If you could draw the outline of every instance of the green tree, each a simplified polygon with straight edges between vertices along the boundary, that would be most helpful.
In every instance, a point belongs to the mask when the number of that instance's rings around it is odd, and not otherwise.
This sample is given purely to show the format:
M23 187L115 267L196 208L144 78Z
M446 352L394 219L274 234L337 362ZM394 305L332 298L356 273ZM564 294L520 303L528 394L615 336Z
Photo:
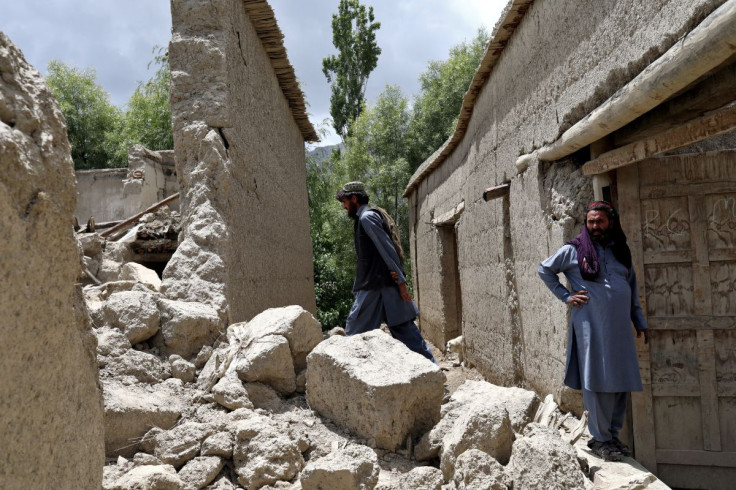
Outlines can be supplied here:
M468 89L485 51L489 38L487 31L481 27L472 42L464 42L451 48L448 60L430 62L426 70L420 76L420 93L414 98L413 113L407 137L407 159L412 172L437 149L442 145L453 132L462 104L463 95Z
M360 180L366 183L371 194L371 203L384 208L391 214L401 233L404 249L408 248L408 205L402 195L410 176L405 143L410 121L408 101L398 86L386 86L374 105L366 107L351 127L351 133L348 137L342 163L345 180Z
M153 77L146 82L139 82L138 86L127 103L126 124L126 136L129 141L141 144L151 150L166 150L173 149L173 138L170 96L170 72L168 54L158 47L154 49L155 56L148 66L154 65L158 67Z
M374 22L373 8L361 5L359 0L340 0L337 14L332 15L333 45L338 49L338 56L331 55L323 59L323 72L331 86L330 112L335 130L345 141L350 125L360 114L364 102L365 92L369 75L376 67L381 50L376 43L375 33L380 27L380 22Z
M97 82L95 69L89 68L82 70L53 59L48 65L46 81L58 101L66 122L68 136L76 169L102 168L113 166L124 166L125 163L115 159L113 146L110 142L123 124L123 113L109 101L109 96Z

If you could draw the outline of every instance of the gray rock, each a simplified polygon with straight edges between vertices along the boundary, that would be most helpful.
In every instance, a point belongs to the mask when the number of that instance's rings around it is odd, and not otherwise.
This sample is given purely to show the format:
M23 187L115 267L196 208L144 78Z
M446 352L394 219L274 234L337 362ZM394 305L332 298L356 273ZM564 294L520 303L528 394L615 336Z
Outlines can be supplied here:
M153 427L168 429L175 425L186 405L185 400L176 392L162 385L150 386L133 385L127 386L123 385L118 382L103 382L105 439L105 451L107 456L132 456L138 451L140 439Z
M194 364L185 360L180 356L173 354L169 357L169 361L171 369L171 375L175 378L182 380L184 382L193 382L196 378L196 368Z
M144 452L140 452L135 454L133 458L133 462L136 466L147 465L160 465L163 463L159 459L152 455Z
M296 388L296 378L293 361L289 347L289 342L281 335L269 335L255 340L243 351L239 354L240 358L237 362L236 370L240 379L246 382L259 382L267 384L284 394L292 394Z
M170 465L146 465L135 467L116 480L109 490L142 490L146 489L167 490L182 490L186 488L184 482L178 477L174 468Z
M102 253L105 240L96 233L83 233L76 235L85 256L94 258L98 256Z
M460 455L456 460L453 480L457 490L505 490L511 487L512 481L510 477L505 473L504 468L497 460L488 454L478 449L469 449Z
M441 490L444 479L442 473L439 469L429 466L420 466L413 469L400 478L396 487L397 490L410 489L435 490Z
M160 323L159 311L154 294L132 291L124 291L111 294L103 306L103 319L108 325L122 330L132 344L146 341L158 332Z
M224 462L222 458L215 456L200 456L189 461L180 469L178 474L180 479L184 482L187 487L198 489L203 488L214 480L223 468Z
M126 352L132 348L131 344L127 337L119 330L111 327L103 327L95 330L95 334L97 338L97 354L103 356L110 356L117 357L121 356Z
M289 481L296 477L305 465L304 460L297 441L284 431L271 425L266 417L255 415L249 419L237 422L235 429L236 441L233 456L233 461L240 485L246 488L258 488L281 481Z
M380 470L376 454L371 448L360 445L353 445L334 451L322 458L310 462L301 473L300 478L302 490L340 489L351 490L371 490L377 485Z
M432 428L439 420L444 388L444 378L439 368L422 356L409 350L400 342L378 330L349 337L335 336L320 343L308 357L307 384L307 400L311 408L340 426L368 439L375 439L377 447L393 451L400 447L409 435L416 437Z
M261 383L246 383L244 386L246 390L248 398L256 409L262 409L271 412L279 412L285 403L275 390L269 386Z
M246 390L242 382L236 375L232 374L224 377L216 384L212 391L215 401L222 406L231 410L242 408L254 409L254 405L249 398Z
M194 365L195 365L197 369L202 369L208 361L213 352L212 346L204 345L200 350L196 357L194 361Z
M227 459L232 459L234 440L233 442L233 437L230 433L225 431L216 433L210 436L203 441L201 448L201 456L218 456Z
M574 449L570 444L563 440L557 430L534 423L530 423L524 431L523 436L518 438L514 443L511 457L505 471L513 480L514 488L577 489L586 489L586 477L582 471Z
M135 262L128 262L122 266L119 275L119 280L128 280L137 282L143 284L153 291L160 291L161 285L161 280L155 271Z
M131 349L127 351L122 355L117 357L107 357L106 364L104 370L101 374L102 377L116 377L131 376L143 383L158 383L170 377L170 372L168 364L163 362L157 357L148 353Z
M254 339L261 338L271 335L280 335L287 339L293 358L293 366L298 370L306 368L306 358L313 348L322 341L323 337L320 323L305 309L297 305L267 309L253 318L245 324L236 324L228 329L243 329L247 332L247 336Z
M490 455L503 464L508 462L514 440L514 435L506 409L500 404L485 405L479 403L470 406L468 410L458 417L451 431L443 438L440 466L446 480L451 480L455 469L455 460L463 453L469 449L478 449Z
M221 321L215 309L208 305L201 303L174 301L161 298L158 303L161 314L161 331L163 339L163 349L166 354L178 354L184 358L188 358L198 353L203 346L212 343L220 333L222 329Z
M192 422L186 422L169 430L160 432L154 436L152 444L154 455L163 462L178 468L199 454L202 443L205 439L219 431L215 425Z

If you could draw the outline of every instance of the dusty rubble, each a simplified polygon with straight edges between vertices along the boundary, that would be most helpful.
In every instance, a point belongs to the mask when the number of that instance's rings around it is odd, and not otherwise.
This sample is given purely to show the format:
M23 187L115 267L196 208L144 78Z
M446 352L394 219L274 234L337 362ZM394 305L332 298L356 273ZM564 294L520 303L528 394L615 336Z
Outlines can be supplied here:
M265 489L392 489L619 488L666 488L642 467L605 463L589 455L579 420L559 411L551 396L542 402L533 392L519 388L502 388L481 380L458 361L458 347L441 362L442 370L380 331L347 338L338 328L324 334L314 317L298 305L269 309L246 322L224 326L216 311L206 304L167 299L150 270L131 262L110 264L110 269L119 271L109 283L85 286L84 295L97 338L97 358L104 395L107 463L104 469L103 489L160 488ZM98 254L109 247L88 235L82 235L84 248ZM113 245L117 259L123 261L128 253Z

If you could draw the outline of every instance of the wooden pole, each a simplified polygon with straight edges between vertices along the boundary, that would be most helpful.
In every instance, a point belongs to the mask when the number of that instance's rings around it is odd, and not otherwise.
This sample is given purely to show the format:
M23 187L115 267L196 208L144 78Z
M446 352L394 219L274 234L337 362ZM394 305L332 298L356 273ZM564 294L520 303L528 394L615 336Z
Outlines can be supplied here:
M103 232L99 234L102 237L107 237L116 232L127 227L136 221L145 214L152 212L161 207L174 201L179 198L179 193L176 193L159 202L154 204L145 210L125 220Z

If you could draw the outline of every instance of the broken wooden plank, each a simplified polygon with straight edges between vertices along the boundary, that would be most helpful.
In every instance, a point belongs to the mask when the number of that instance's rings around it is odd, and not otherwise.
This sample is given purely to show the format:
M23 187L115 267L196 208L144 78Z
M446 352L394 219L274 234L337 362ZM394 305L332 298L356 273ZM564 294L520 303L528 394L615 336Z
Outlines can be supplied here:
M127 227L132 224L145 214L152 212L159 208L176 200L179 198L179 193L176 193L159 202L154 204L145 210L129 218L101 233L100 236L107 237L116 232Z
M648 138L635 142L602 154L597 158L583 165L583 175L593 175L633 164L645 159L681 148L719 135L736 128L736 105L732 105L717 112L707 115Z
M483 200L487 201L499 198L508 195L510 190L510 186L509 182L504 184L500 185L486 189L483 193Z

